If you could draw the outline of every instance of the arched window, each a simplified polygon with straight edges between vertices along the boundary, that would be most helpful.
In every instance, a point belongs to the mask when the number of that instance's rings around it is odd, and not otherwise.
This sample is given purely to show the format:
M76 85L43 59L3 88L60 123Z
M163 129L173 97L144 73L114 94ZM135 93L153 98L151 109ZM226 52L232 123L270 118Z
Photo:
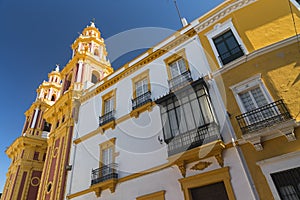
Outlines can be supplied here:
M69 74L65 80L64 87L64 91L63 89L64 92L68 90L71 85L72 78L72 74Z
M98 72L94 71L92 73L91 82L95 84L99 81L99 77L100 77Z
M99 56L99 49L97 47L94 51L94 55L97 56Z
M54 93L51 98L51 101L55 101L56 99L56 95Z

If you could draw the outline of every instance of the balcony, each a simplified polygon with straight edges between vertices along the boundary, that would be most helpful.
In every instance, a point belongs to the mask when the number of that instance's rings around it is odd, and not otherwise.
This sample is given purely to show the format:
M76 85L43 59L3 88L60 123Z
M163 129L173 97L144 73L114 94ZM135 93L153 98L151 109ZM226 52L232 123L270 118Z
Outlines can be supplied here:
M118 172L117 167L118 169L118 164L116 163L110 163L112 164L105 165L97 169L92 170L91 177L91 189L93 189L96 194L97 198L101 196L101 192L106 189L110 189L112 193L114 193L118 178Z
M165 141L168 145L168 155L171 156L194 148L211 142L213 141L220 140L221 138L219 133L219 129L217 125L218 124L212 123L211 124L207 124L198 128L176 136L172 138Z
M152 102L151 96L151 92L149 91L139 96L134 99L132 99L132 110L138 109L137 108L142 106L150 102Z
M115 127L115 112L114 110L109 112L104 114L104 115L99 117L99 126L103 133L106 130L110 128L114 129Z
M283 101L284 100L279 100L245 113L236 117L238 123L243 135L243 138L253 144L257 150L262 150L261 140L267 138L261 138L264 137L273 138L283 133L287 137L288 141L296 140L293 132L295 126L296 128L296 123L291 116L286 106Z
M101 166L103 167L92 170L92 176L91 185L92 185L103 182L107 180L114 179L118 179L117 167L118 167L117 163L110 163L112 164Z
M241 46L239 45L235 47L220 55L219 58L222 64L225 65L234 60L244 55L244 51L243 51Z
M151 97L151 92L149 91L139 96L134 99L132 99L132 110L130 114L131 116L138 117L140 113L145 111L146 110L150 111L152 107L152 102L153 104Z
M183 86L192 81L192 79L190 71L186 71L180 75L175 77L168 81L169 86L170 90L175 90Z

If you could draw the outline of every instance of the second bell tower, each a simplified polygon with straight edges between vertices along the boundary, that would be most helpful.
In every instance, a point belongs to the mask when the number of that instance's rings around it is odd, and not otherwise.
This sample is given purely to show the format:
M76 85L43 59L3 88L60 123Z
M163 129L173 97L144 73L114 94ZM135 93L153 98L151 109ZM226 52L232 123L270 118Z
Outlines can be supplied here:
M65 193L65 189L68 171L73 168L69 164L70 150L72 146L72 139L74 131L74 125L77 121L77 117L80 104L80 99L82 91L101 80L113 72L113 70L107 58L107 54L104 40L101 36L100 32L95 26L94 22L91 22L91 24L85 28L80 36L76 39L72 45L73 54L72 58L62 70L61 72L62 88L59 93L49 93L42 95L46 98L56 98L56 95L60 95L60 98L45 112L44 117L48 123L52 124L48 140L48 144L47 155L44 167L37 199L42 200L60 200L64 199Z

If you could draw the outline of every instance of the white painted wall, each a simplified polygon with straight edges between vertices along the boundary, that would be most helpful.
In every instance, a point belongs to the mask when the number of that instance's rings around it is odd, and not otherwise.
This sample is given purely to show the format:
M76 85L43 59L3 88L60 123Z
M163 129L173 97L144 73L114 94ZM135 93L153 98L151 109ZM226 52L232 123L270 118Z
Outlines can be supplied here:
M68 177L67 192L71 194L84 190L90 187L91 175L91 170L99 167L100 151L99 143L100 144L112 138L116 137L116 151L120 154L115 158L120 170L119 177L124 177L130 174L139 172L166 163L168 158L166 144L160 144L158 137L163 138L162 128L159 107L155 106L152 111L143 113L137 118L132 118L117 125L114 130L109 129L102 135L98 134L82 142L72 148L70 165L73 163L73 168ZM149 73L151 85L152 99L156 99L164 95L169 92L168 83L168 78L164 59L185 47L193 80L196 80L209 72L209 67L204 56L204 52L197 37L194 37L177 47L171 52L164 55L140 69L94 97L83 103L80 108L79 116L79 120L75 127L74 139L79 138L97 129L98 127L98 118L101 113L101 107L102 100L101 96L116 88L116 118L119 118L130 113L131 109L132 89L132 78L146 70L149 69ZM116 191L113 195L107 190L103 191L100 199L134 199L139 196L162 190L166 190L166 199L173 200L183 200L183 195L178 179L182 177L177 167L172 165L172 167L138 178L117 185ZM241 165L235 150L227 150L224 154L225 162L225 166L229 166L235 194L238 199L245 199L250 190L243 173ZM221 128L221 134L225 142L231 142L230 129L226 123L225 110L219 93L214 91L217 89L214 85L209 85L209 91L216 115ZM214 163L203 171L187 171L187 176L189 176L219 168L218 164L214 158L209 158ZM88 194L75 199L96 199L95 194Z

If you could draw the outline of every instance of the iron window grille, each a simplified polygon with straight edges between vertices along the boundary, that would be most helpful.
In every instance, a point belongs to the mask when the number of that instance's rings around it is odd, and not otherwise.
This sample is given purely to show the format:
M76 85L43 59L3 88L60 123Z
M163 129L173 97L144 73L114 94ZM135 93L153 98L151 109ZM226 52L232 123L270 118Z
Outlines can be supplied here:
M114 179L118 179L118 172L117 167L118 169L118 164L116 163L110 163L112 164L105 165L99 168L95 169L92 170L91 177L91 185L92 185L103 182L109 180Z
M279 172L273 173L271 175L273 181L281 199L284 200L299 200L300 198L300 167L296 167L298 168L295 168Z
M137 108L142 106L150 102L152 102L151 96L151 92L149 91L147 92L146 92L139 96L133 99L132 100L132 110L138 109Z
M103 126L103 125L108 123L114 120L115 120L115 112L114 110L109 112L108 112L104 114L105 115L99 117L99 126Z
M215 117L208 93L203 79L199 79L199 80L192 82L189 87L184 87L177 91L175 96L173 92L155 101L160 107L161 117L163 128L164 140L168 145L168 152L169 156L191 149L216 140L221 139L218 126Z
M186 84L192 81L192 79L191 74L189 70L186 71L179 75L175 77L168 81L169 86L170 90L174 90L185 85Z
M283 101L284 100L278 100L278 101L268 104L253 110L249 112L243 113L242 115L236 116L236 118L243 134L247 134L276 124L287 120L292 119L292 118L286 106Z

